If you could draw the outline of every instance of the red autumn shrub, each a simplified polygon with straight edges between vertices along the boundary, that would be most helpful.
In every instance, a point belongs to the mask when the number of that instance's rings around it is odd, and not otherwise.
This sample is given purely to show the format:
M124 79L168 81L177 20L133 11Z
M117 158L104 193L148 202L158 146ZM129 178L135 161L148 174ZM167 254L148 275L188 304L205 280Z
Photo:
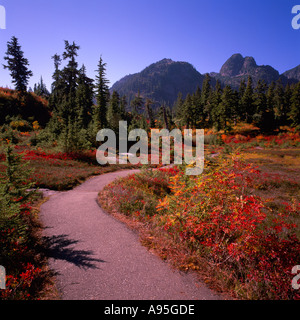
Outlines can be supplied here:
M261 299L298 299L300 294L291 287L291 272L292 268L300 262L300 242L295 233L296 226L288 221L285 217L296 212L289 212L290 207L283 212L271 214L261 198L250 193L261 173L257 169L236 159L231 160L224 160L213 167L204 175L188 179L184 175L179 174L172 178L170 183L171 193L164 198L157 207L161 215L161 222L165 229L176 239L185 243L203 256L213 265L219 266L240 283L243 294L246 298Z

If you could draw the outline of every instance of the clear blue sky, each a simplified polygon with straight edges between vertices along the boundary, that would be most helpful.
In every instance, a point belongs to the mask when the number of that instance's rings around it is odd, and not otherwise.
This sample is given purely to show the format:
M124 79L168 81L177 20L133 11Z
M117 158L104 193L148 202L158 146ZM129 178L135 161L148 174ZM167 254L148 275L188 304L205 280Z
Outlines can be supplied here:
M100 55L107 64L107 76L111 85L125 75L140 71L150 64L164 58L170 58L176 61L188 61L201 73L219 71L222 65L232 54L237 53L254 57L258 64L269 64L281 73L300 64L300 30L294 30L291 26L292 15L291 11L293 6L300 3L295 0L205 0L46 0L0 0L0 4L6 8L6 30L0 30L0 86L11 86L9 72L2 68L7 43L13 35L18 38L26 57L34 74L30 81L30 87L43 76L49 90L54 66L50 57L56 53L62 54L64 47L64 40L75 41L80 47L78 62L86 65L89 77L94 78Z

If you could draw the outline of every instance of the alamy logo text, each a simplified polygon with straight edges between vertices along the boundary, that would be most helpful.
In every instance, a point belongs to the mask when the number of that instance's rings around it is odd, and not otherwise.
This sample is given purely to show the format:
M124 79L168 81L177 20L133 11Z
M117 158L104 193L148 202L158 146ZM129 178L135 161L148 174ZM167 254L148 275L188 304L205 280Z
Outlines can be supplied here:
M6 11L4 6L0 5L0 29L6 29Z

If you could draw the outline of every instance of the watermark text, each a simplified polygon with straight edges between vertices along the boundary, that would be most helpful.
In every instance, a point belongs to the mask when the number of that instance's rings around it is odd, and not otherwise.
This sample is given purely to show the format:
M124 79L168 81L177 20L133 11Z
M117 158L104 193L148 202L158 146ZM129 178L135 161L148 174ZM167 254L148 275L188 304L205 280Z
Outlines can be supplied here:
M293 289L298 290L300 289L300 265L295 265L297 266L294 266L292 270L292 274L293 274L297 275L292 279L292 285Z
M4 6L0 5L0 29L6 29L6 11Z
M299 30L300 28L300 5L295 5L292 9L292 14L296 14L297 15L293 17L292 22L292 28L296 30Z
M6 271L4 267L0 265L0 290L5 290L6 288Z
M129 162L132 164L155 164L169 165L171 162L171 153L174 159L173 163L176 165L183 164L183 160L187 164L186 175L199 175L203 172L204 164L204 130L200 129L193 130L184 128L183 132L178 129L173 129L171 132L166 129L151 129L149 136L146 130L140 129L132 129L128 135L127 125L127 121L119 121L119 130L116 134L112 129L103 129L98 132L96 139L99 142L103 142L97 150L97 160L100 165L113 164L125 164ZM173 145L173 150L171 151L171 138ZM118 158L116 153L117 149L119 149ZM130 143L130 147L128 151L128 143Z

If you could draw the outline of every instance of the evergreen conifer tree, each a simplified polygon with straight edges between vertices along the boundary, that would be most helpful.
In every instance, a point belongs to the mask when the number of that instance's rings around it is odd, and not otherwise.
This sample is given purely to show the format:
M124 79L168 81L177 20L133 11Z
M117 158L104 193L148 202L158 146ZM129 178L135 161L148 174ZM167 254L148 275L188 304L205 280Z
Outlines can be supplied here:
M39 96L43 97L45 99L49 99L50 93L47 88L43 81L43 80L42 76L39 83L34 85L34 93Z
M62 93L63 95L62 88L63 86L61 72L59 68L62 62L61 57L57 54L55 54L52 58L54 62L54 66L55 70L52 76L53 81L51 85L51 93L49 99L49 108L55 112L57 111L57 105L61 102L62 98Z
M259 80L255 89L254 96L254 104L256 108L255 113L253 116L254 123L263 131L269 131L273 130L274 126L274 117L273 110L268 108L268 100L266 92L267 92L267 86L265 82L260 80Z
M146 113L146 117L149 122L149 127L152 128L156 125L155 124L153 112L152 106L153 102L151 99L146 99L145 108Z
M140 91L138 91L138 93L131 102L131 106L132 114L135 115L139 114L142 110L143 109L144 101L140 94Z
M86 69L84 65L83 65L81 69L79 71L78 80L78 84L76 92L76 106L78 117L79 126L85 128L87 128L89 123L92 119L93 95L93 80L86 76Z
M101 128L105 128L107 124L107 104L109 100L109 89L108 85L109 81L106 78L106 63L103 62L102 56L101 55L98 65L98 69L95 71L97 72L96 79L95 87L96 101L96 105L94 111L94 122L97 131L101 129Z
M64 84L64 97L62 102L60 106L61 115L64 120L69 119L70 116L71 122L77 118L76 109L76 93L78 76L79 72L77 68L78 68L78 63L76 62L76 58L78 55L77 51L81 48L74 43L70 44L66 39L65 41L65 50L63 53L63 59L68 60L68 64L62 71L62 76Z
M120 106L120 99L119 94L115 91L114 90L111 96L108 104L107 117L108 126L116 133L118 133L119 125L119 121L121 121Z
M120 115L122 120L127 120L128 116L126 109L127 107L127 101L126 96L122 96L120 99Z
M286 123L287 116L288 110L285 99L284 87L280 79L276 82L276 85L274 91L274 96L273 100L274 104L274 112L276 124L277 128L278 127Z
M222 122L221 115L219 107L222 100L222 90L220 82L217 80L215 89L213 92L212 101L211 118L213 126L214 127L219 131L222 127Z
M181 122L183 126L186 126L186 128L190 128L192 124L193 121L192 116L192 106L193 102L192 95L188 93L184 101L184 103L182 109L181 118Z
M29 64L28 59L24 58L24 53L22 50L17 38L13 36L10 41L7 42L7 49L6 54L4 58L8 64L4 65L4 69L8 69L12 78L12 81L15 85L16 90L23 94L27 91L27 87L29 79L33 75L32 71L28 69Z
M184 124L182 122L183 115L184 117L184 112L183 108L184 104L184 100L181 92L179 92L177 98L176 102L175 103L173 108L175 113L175 122L178 123L179 126Z
M227 132L231 129L231 126L234 114L234 111L237 103L235 94L229 85L227 85L224 89L221 97L221 101L219 105L218 109L219 122L222 128Z
M249 75L246 88L243 96L241 100L241 104L243 112L245 116L244 117L246 122L251 123L255 108L253 94L253 82L251 77Z
M290 120L293 127L299 127L300 125L300 82L298 82L297 86L296 84L292 92L291 101L291 105L290 110L288 114L289 120Z
M211 112L212 106L210 100L211 96L212 98L211 91L212 93L211 82L211 78L209 74L205 74L205 78L202 85L202 89L201 100L203 108L203 111L205 119L208 122L204 125L207 126L211 121Z
M195 119L195 126L198 128L203 128L205 121L204 110L202 102L202 92L199 86L198 85L195 93L193 97L193 101L195 108L195 115L194 113Z

